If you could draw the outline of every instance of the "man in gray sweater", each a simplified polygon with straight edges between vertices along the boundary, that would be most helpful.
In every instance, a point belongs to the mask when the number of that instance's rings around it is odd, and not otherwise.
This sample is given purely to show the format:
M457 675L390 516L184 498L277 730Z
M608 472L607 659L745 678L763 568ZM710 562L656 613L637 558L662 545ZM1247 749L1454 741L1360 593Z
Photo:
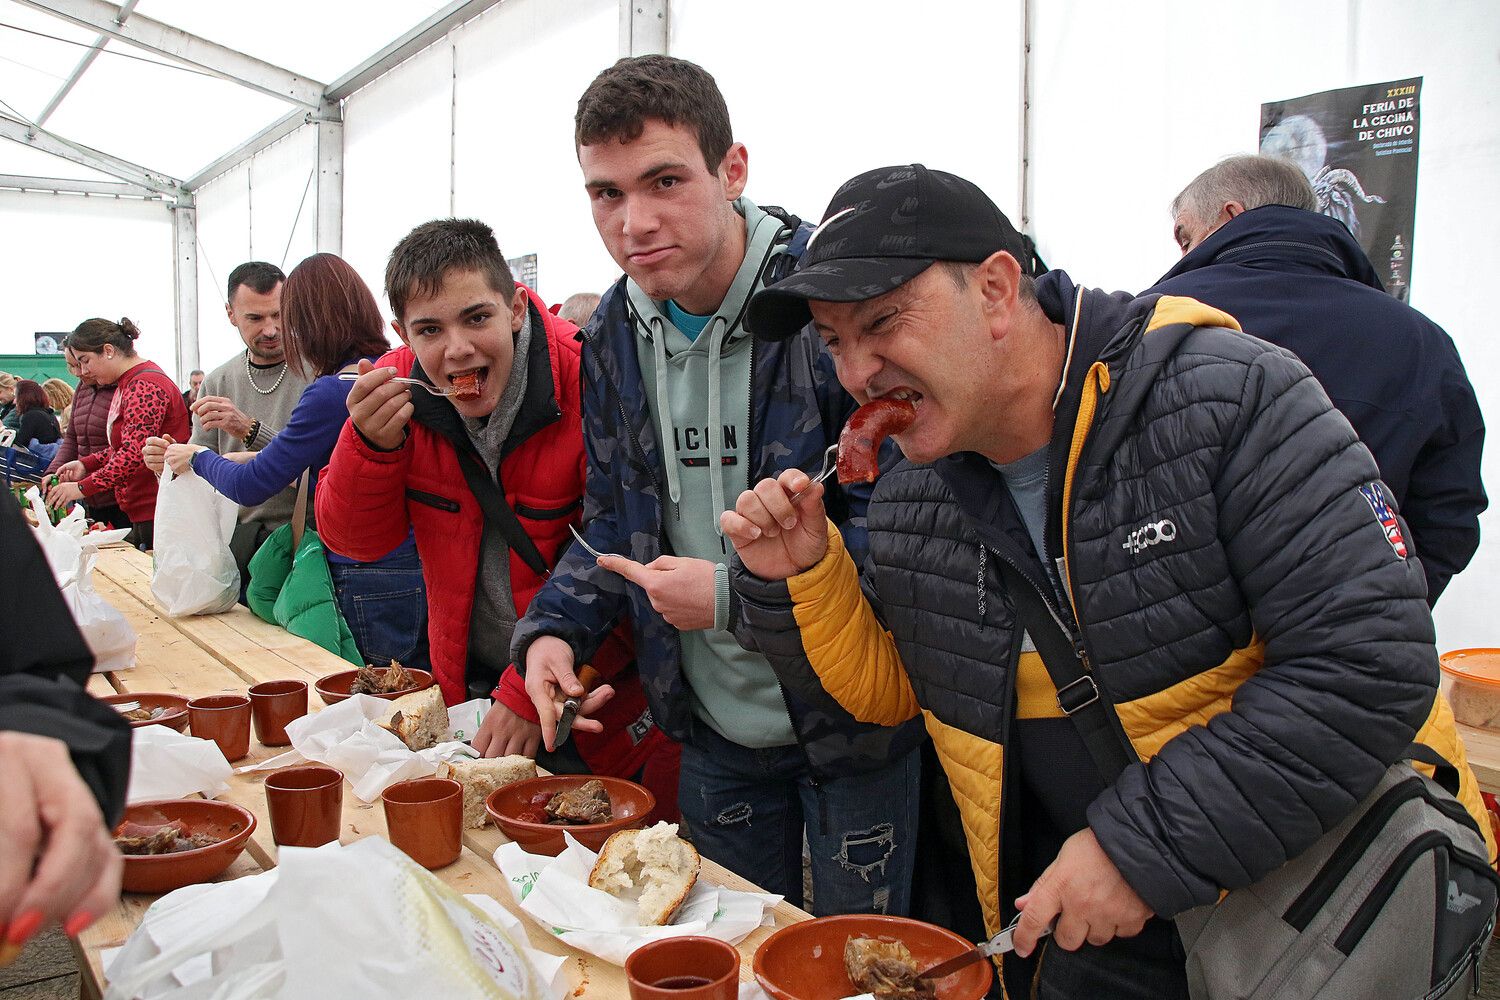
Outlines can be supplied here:
M191 441L223 455L258 451L268 446L288 420L309 380L289 367L285 356L280 317L280 294L285 275L276 266L263 262L244 262L229 275L226 309L229 321L238 331L247 348L205 376L193 407L194 431ZM240 566L242 582L249 578L245 568L257 548L274 529L291 520L297 491L293 485L259 506L241 508L238 527L231 545Z

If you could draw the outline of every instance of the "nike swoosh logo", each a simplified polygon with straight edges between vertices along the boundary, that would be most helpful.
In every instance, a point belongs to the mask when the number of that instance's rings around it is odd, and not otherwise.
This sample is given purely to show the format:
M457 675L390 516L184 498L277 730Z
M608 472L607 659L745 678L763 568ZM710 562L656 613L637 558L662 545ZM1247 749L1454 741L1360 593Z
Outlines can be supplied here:
M916 176L916 172L911 170L905 170L896 172L877 183L876 190L884 190L888 188L911 182Z
M809 237L806 248L809 252L816 241L829 226L841 218L856 211L856 207L852 206L840 210L823 221L819 225Z

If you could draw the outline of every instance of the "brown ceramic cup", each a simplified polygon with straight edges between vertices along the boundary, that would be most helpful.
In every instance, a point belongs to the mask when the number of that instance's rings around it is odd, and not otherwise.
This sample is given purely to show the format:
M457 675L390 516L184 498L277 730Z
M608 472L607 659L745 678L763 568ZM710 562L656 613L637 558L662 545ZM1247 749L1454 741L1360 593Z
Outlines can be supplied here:
M630 997L634 1000L737 1000L740 956L733 946L719 939L703 936L681 936L656 940L639 947L628 956L625 967Z
M217 695L193 699L187 703L191 734L196 737L214 740L227 760L234 763L248 755L251 724L251 700L243 695Z
M308 683L298 680L279 680L257 684L249 689L255 733L259 742L268 747L285 746L291 744L285 729L289 723L308 713Z
M423 778L396 783L385 790L382 795L389 839L397 847L418 863L429 869L441 868L456 861L461 851L463 787L452 779Z
M273 772L265 779L265 790L273 839L279 846L315 847L338 840L342 824L342 798L344 774L336 768L316 764L284 768Z

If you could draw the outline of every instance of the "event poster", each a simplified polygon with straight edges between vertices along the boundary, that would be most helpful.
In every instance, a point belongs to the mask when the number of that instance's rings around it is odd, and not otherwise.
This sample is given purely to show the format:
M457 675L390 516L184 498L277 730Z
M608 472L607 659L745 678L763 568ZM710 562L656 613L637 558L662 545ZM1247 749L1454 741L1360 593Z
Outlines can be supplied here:
M1261 105L1260 153L1284 157L1298 164L1313 186L1321 212L1345 223L1371 260L1387 291L1404 302L1409 298L1418 160L1421 77L1347 88Z
M511 269L513 278L517 281L534 290L537 286L537 257L535 253L507 259L507 263Z

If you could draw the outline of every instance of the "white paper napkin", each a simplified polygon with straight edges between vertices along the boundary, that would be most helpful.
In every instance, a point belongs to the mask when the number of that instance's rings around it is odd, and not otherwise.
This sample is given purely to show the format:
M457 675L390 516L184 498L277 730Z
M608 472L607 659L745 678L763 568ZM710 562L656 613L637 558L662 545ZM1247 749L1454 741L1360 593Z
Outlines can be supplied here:
M376 800L387 787L399 781L435 775L440 762L478 756L473 749L456 738L419 752L410 751L399 738L373 721L389 712L390 702L357 693L345 701L293 721L286 727L293 749L269 760L240 769L239 773L280 768L312 760L340 769L351 784L355 795L367 803ZM449 709L450 737L473 731L476 712L480 719L489 702L477 699Z
M495 851L494 862L507 877L514 897L525 915L567 944L620 966L634 949L650 941L673 936L700 934L737 944L757 928L775 922L769 911L784 898L778 895L742 892L710 885L700 878L669 926L645 926L636 923L636 904L590 887L586 880L598 856L565 832L566 848L556 858L530 854L511 841Z
M133 729L131 769L126 801L132 804L147 800L179 798L199 793L210 799L225 791L232 769L215 742L185 735L160 724Z

